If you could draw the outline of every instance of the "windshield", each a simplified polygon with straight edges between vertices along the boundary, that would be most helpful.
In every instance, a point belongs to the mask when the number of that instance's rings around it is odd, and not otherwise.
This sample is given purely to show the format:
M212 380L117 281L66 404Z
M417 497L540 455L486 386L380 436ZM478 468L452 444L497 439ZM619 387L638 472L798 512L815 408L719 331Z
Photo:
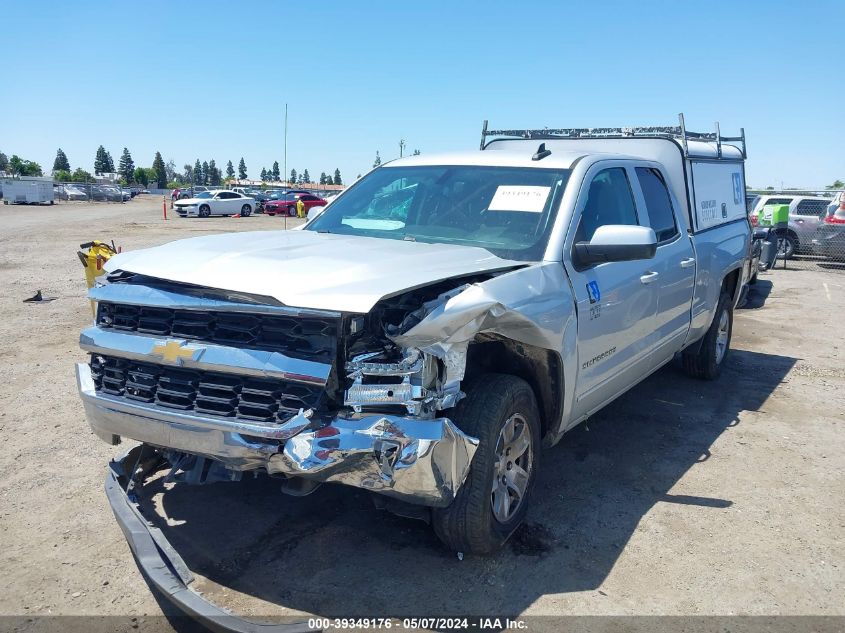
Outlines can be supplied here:
M388 167L373 171L330 205L306 229L321 232L437 243L468 245L484 248L503 258L527 261L541 259L570 171L566 170L514 167L450 166L427 166L423 167Z

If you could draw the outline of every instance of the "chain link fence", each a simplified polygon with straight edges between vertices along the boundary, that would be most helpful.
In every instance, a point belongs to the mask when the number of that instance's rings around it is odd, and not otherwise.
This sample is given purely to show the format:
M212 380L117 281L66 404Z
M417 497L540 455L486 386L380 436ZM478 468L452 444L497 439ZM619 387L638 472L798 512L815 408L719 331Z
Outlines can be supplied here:
M54 182L53 187L54 198L57 203L64 202L104 202L121 203L129 200L142 191L143 187L122 187L118 184L100 183Z
M773 235L771 240L777 244L777 259L772 267L811 270L834 270L845 271L845 194L842 190L769 192L759 192L749 203L749 216L752 226L769 228Z

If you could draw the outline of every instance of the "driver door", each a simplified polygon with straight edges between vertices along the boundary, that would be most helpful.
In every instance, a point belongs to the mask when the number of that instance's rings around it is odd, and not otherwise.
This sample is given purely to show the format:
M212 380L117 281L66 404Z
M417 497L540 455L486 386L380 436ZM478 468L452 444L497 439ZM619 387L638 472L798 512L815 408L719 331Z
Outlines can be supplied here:
M573 246L578 241L589 241L597 228L606 225L641 225L631 185L632 175L626 161L602 161L593 166L586 174L565 245L564 264L572 282L578 316L578 365L573 412L578 416L591 414L649 372L649 353L654 343L654 321L657 315L658 297L654 260L607 262L583 266L578 263Z

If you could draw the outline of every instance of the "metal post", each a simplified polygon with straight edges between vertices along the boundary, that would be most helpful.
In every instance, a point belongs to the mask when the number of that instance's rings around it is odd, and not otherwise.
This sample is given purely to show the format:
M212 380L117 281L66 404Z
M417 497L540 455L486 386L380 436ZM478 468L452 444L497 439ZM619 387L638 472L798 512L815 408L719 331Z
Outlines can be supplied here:
M285 107L284 134L284 160L283 158L284 165L283 169L284 175L284 181L287 181L288 176L287 167L286 169L287 161L287 140L288 118L288 105L286 102Z
M721 140L720 127L718 122L715 122L716 137L717 149L717 156L720 160L722 156L721 144Z
M487 133L488 125L488 120L484 120L483 122L483 126L480 145L480 149L483 150L485 145L485 141Z
M684 156L688 158L688 149L686 133L684 117L683 113L679 113L679 120L681 131L683 147L684 147Z
M167 212L166 195L163 195L163 219L165 220L169 219L167 217Z

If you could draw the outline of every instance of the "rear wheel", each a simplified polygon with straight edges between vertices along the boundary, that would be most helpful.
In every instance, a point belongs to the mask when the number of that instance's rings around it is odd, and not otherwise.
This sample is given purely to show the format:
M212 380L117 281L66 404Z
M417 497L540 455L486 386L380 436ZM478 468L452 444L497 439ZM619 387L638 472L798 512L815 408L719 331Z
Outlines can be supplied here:
M246 204L244 204L241 209L241 216L246 217L250 216L252 211L250 205Z
M682 353L682 363L685 371L693 377L711 380L718 378L729 352L732 333L732 327L733 309L731 296L726 292L722 292L713 321L697 352L686 351Z
M297 213L296 214L296 209L294 206L290 206L288 207L287 208L287 213L289 217L296 217Z
M791 259L796 253L798 249L798 242L797 237L793 234L789 233L778 238L778 256L782 259Z
M455 410L454 421L466 433L479 439L479 444L466 479L453 502L446 508L432 510L432 523L437 536L454 551L479 554L489 554L500 548L524 519L532 486L537 472L540 444L540 420L535 396L529 384L515 376L500 374L486 374L478 380Z
M206 218L210 216L210 207L207 205L201 205L198 211L199 217Z

